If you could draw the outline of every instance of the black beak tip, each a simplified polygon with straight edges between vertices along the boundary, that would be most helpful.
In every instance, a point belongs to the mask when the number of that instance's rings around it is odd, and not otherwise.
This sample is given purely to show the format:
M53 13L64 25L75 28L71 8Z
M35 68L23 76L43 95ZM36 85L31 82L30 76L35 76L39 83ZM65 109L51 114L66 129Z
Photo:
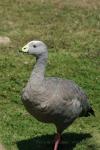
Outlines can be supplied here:
M20 51L19 49L18 52L22 53L21 49Z

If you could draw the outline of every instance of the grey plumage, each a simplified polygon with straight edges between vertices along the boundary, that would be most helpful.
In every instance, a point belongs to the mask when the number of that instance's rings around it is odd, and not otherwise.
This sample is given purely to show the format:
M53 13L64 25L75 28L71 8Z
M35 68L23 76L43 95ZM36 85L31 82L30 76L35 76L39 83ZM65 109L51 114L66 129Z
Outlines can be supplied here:
M48 78L44 76L46 64L47 62L48 54L46 45L43 42L39 41L31 41L31 42L24 46L22 50L23 52L27 52L36 56L37 59L36 64L33 70L30 78L26 86L23 90L22 95L22 100L28 112L40 121L48 123L54 123L56 126L59 133L63 132L63 130L71 124L76 118L84 116L89 116L90 114L94 115L94 112L88 101L87 97L81 88L72 81L70 80L66 80L59 78L52 77Z

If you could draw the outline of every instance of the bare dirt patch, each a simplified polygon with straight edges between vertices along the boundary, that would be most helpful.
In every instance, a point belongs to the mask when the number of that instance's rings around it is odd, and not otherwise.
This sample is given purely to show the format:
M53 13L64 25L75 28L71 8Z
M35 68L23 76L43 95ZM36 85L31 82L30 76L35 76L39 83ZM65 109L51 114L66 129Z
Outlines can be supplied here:
M100 1L98 0L68 0L64 1L60 0L52 0L52 3L58 8L64 8L65 6L69 6L83 8L93 9L97 9L100 8Z
M5 150L4 146L1 144L0 145L0 150Z
M0 45L8 45L11 41L9 37L6 37L0 36Z

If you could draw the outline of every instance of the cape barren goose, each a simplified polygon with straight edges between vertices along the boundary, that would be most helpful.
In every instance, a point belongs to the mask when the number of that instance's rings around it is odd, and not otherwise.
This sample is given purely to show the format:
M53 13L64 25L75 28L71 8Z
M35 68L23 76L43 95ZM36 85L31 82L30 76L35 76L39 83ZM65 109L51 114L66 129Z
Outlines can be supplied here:
M22 48L22 52L24 52L35 56L36 58L36 63L26 86L23 90L22 95L22 101L26 108L29 113L40 121L47 123L54 123L57 129L57 134L55 139L54 150L58 150L58 145L61 139L61 134L64 130L66 128L78 117L94 115L94 112L88 101L86 96L82 89L72 81L70 80L65 80L60 78L54 77L52 77L46 78L44 74L45 74L45 69L47 62L48 57L48 53L47 46L41 41L31 41Z

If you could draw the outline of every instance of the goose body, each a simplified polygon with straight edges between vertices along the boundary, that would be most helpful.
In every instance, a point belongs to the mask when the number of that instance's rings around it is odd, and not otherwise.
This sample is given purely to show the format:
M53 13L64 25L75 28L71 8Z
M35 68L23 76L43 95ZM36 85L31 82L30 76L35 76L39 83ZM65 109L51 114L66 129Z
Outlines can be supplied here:
M22 101L29 113L40 121L48 123L54 123L57 129L57 131L60 135L62 133L64 129L68 127L76 118L84 116L89 116L90 114L94 115L94 112L89 103L86 95L84 92L77 84L70 80L66 80L61 78L52 77L46 78L45 75L45 69L47 61L48 55L47 47L43 42L39 41L32 41L25 45L22 49L22 51L31 54L35 55L36 59L37 60L31 75L26 86L23 90L22 95ZM57 150L58 145L56 142L57 142L56 140L55 145L54 150ZM59 140L59 135L58 138Z
M39 86L32 84L28 82L28 84L24 90L23 92L22 99L24 104L26 108L30 113L32 115L35 117L40 121L48 123L53 123L62 131L79 116L85 116L89 107L90 107L87 101L87 98L83 91L72 81L68 80L64 80L59 78L47 78L43 80Z

